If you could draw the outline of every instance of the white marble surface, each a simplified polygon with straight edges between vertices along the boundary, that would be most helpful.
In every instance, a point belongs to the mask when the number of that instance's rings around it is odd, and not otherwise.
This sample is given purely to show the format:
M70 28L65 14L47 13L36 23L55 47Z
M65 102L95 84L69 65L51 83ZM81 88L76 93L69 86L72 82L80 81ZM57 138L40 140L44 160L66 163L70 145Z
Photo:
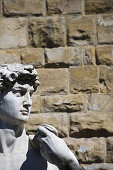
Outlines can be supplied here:
M51 165L48 161L48 165L47 170L59 170L58 167L52 164Z

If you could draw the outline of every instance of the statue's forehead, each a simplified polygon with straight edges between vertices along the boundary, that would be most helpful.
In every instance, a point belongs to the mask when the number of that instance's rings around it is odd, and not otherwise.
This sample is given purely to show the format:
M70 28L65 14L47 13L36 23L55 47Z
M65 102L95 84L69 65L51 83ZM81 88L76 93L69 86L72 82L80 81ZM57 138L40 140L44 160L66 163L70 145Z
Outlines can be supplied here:
M30 91L34 91L34 90L33 86L30 86L30 85L26 83L27 84L20 82L22 83L16 82L13 87L14 90L14 88L16 89L20 88L18 89L25 89Z

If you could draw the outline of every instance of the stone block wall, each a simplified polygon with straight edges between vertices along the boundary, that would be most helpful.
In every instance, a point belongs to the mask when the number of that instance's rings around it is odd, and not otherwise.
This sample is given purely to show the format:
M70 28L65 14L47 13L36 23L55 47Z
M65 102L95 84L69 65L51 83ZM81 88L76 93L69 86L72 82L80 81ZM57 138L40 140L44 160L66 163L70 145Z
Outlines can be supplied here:
M30 118L28 124L26 124L27 133L31 134L35 133L39 124L46 123L53 125L58 129L59 136L64 138L70 148L77 157L79 161L84 167L84 169L93 170L113 170L113 0L12 0L0 0L0 64L9 63L14 63L33 64L37 70L39 74L41 84L33 96L33 106Z

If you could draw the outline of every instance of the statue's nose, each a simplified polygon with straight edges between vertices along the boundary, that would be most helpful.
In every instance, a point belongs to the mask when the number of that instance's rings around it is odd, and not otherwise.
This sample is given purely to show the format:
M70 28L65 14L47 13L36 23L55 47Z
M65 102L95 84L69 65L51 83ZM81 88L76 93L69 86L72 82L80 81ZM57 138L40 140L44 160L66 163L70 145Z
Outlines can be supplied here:
M25 107L31 107L32 106L30 102L24 101L23 103Z
M29 107L33 106L32 105L32 102L29 92L27 92L24 97L24 106Z

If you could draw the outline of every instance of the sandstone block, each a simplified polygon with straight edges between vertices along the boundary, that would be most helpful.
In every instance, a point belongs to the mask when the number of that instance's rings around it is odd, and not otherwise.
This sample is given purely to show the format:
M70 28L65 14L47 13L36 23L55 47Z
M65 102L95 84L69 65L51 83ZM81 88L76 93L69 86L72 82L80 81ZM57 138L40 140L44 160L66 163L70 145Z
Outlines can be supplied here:
M64 48L62 47L58 47L60 48L47 49L46 47L45 51L46 59L46 64L47 66L52 65L58 66L62 65L66 66L73 65L82 65L82 63L84 51L83 49L74 47L71 47L67 48L69 47Z
M97 18L97 42L100 44L109 44L113 43L113 15L109 14L110 15L101 15L100 17L100 14Z
M106 13L112 12L113 8L113 1L111 0L106 0L108 1L104 0L85 0L85 12L86 14L99 13L103 13L108 12Z
M106 80L107 76L107 71L109 67L104 65L102 65L99 67L100 71L100 77L99 77L101 82Z
M77 158L80 163L86 163L84 164L93 163L101 163L106 161L106 139L104 138L95 138L97 137L89 139L88 138L84 139L86 138L76 139L72 138L68 138L65 140L70 149L72 150L75 155L77 155Z
M45 50L46 66L47 67L53 66L56 67L73 66L80 66L84 64L85 65L94 65L95 63L95 47L91 46L85 46L81 47L67 47L63 48L65 47L53 48L52 49L46 48Z
M30 19L29 24L30 32L29 30L30 36L30 41L32 46L39 47L50 47L48 48L54 47L65 46L66 44L66 28L65 21L64 17L55 16L53 17L41 17L37 18L35 17Z
M68 45L72 46L81 45L88 45L95 44L95 24L96 20L94 16L93 17L91 16L81 16L77 17L73 16L69 16L67 20L68 28Z
M38 90L33 94L32 99L32 106L31 113L40 113L41 105L41 98L38 94Z
M62 95L64 96L45 96L41 97L42 103L41 101L42 105L41 112L71 112L80 111L84 111L86 110L86 106L87 96L86 97L82 95L64 95L66 96Z
M99 13L103 13L107 12L108 13L113 11L113 1L111 0L105 1L107 0L85 0L85 12L86 14Z
M112 93L113 95L113 67L112 67L108 69L107 72L107 77L105 81L107 90L109 94L110 93L111 94Z
M97 62L99 64L107 65L111 65L113 62L113 56L112 52L113 50L113 46L97 46L96 48Z
M14 48L23 47L27 46L27 29L26 31L27 25L27 19L23 18L3 18L5 19L0 19L0 48Z
M5 63L9 64L16 63L21 63L20 60L20 54L19 50L14 50L16 49L11 50L13 49L9 49L7 50L0 50L0 64L5 64Z
M25 15L30 14L41 15L45 15L46 9L45 0L18 0L20 1L16 0L15 1L9 0L4 0L4 14L8 16L17 15Z
M90 102L89 107L88 105L89 110L94 111L109 112L113 112L113 95L111 94L91 94L90 98Z
M100 75L99 79L100 83L100 92L105 93L107 93L107 90L105 82L107 77L107 73L108 67L104 65L100 65Z
M5 61L4 57L4 53L2 52L0 52L0 65L4 64L5 63L4 59Z
M95 164L87 165L83 165L84 170L112 170L113 168L113 164L99 163L101 164Z
M69 89L68 88L68 70L66 69L39 69L37 70L39 74L40 85L38 89L39 89L39 94L43 95L50 94L48 95L53 94L67 94Z
M99 78L98 67L96 66L87 66L83 67L77 67L73 68L75 67L70 68L70 89L71 93L85 92L86 93L98 92L99 88L98 90L99 86L98 87L99 83Z
M99 137L103 136L104 137L112 136L113 134L113 130L112 126L113 122L113 113L111 112L89 112L81 114L79 113L71 115L71 123L70 136L75 137L95 137L95 136Z
M109 137L108 139L107 137L107 162L109 163L113 163L113 137Z
M31 114L30 119L29 117L29 121L26 125L26 128L29 133L32 134L34 131L35 133L38 127L38 125L43 124L48 124L52 125L57 128L60 137L64 137L68 135L69 131L68 129L69 125L69 121L68 116L66 113L54 113L50 114L52 113L49 113L45 114Z
M2 10L2 0L0 0L0 17L4 16L3 15Z
M22 49L21 52L22 63L25 64L31 64L35 66L36 67L40 67L44 66L44 50L41 48L29 48L25 49Z
M95 47L91 46L86 46L85 49L84 47L81 47L82 49L84 48L84 49L83 61L84 65L94 65L95 63Z
M66 14L74 14L81 13L82 11L82 4L81 0L47 0L48 9L48 13L51 14L61 14L59 13Z
M106 87L107 93L113 94L113 67L109 67L105 66L107 67L104 66L102 67L100 67L100 80L103 81Z

